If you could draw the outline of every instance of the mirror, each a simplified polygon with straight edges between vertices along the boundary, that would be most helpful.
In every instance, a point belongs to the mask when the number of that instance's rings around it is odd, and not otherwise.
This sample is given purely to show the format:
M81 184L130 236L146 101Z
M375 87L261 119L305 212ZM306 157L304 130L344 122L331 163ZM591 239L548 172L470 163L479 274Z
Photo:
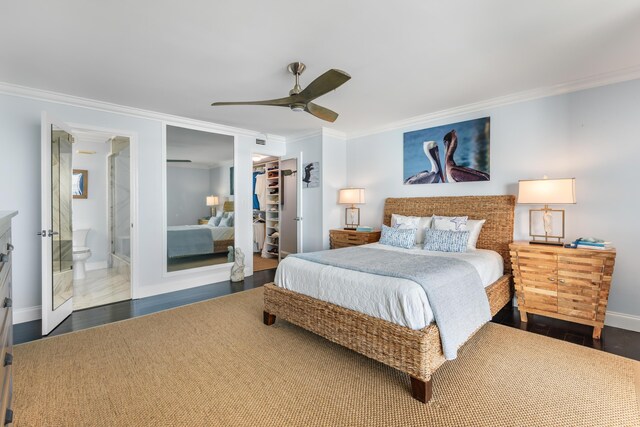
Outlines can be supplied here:
M72 136L65 131L52 126L51 141L51 188L52 220L52 262L53 276L52 291L53 311L59 307L73 295L72 250Z
M167 271L171 272L233 262L233 251L235 244L235 215L231 180L233 176L234 154L234 138L230 136L166 125L166 177Z
M74 199L88 199L88 170L82 170L74 169L72 177L72 194Z

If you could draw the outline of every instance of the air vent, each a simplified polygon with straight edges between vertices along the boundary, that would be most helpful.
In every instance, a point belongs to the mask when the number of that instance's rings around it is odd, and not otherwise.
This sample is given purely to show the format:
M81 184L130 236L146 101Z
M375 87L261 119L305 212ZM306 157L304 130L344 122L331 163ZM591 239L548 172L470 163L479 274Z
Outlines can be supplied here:
M256 144L259 145L266 145L266 140L260 139L256 139Z

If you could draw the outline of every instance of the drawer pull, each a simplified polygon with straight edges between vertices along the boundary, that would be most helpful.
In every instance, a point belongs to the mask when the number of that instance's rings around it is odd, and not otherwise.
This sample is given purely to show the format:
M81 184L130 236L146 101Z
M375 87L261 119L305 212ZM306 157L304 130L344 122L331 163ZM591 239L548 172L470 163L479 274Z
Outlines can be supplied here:
M3 308L7 308L12 307L12 299L7 297L4 300L3 304Z
M13 357L11 353L6 353L5 356L4 362L4 366L7 366L12 365L13 359Z
M5 263L9 262L9 255L7 254L0 253L0 262Z
M559 279L558 281L559 283L564 284L565 283L565 279Z
M7 425L12 423L13 421L13 410L9 409L7 409L5 415L4 425Z
M554 282L557 280L553 277L549 277L548 279L550 282Z

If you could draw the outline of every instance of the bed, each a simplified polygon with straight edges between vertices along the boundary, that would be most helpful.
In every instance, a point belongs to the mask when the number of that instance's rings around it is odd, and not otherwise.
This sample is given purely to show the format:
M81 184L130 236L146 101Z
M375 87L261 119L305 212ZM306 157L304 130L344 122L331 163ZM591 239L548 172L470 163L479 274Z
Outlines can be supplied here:
M428 402L432 395L431 375L446 360L443 353L438 326L431 322L421 329L416 329L386 320L271 284L264 286L264 323L271 326L278 317L304 328L336 343L409 374L413 397L422 402ZM511 270L508 244L512 241L515 200L514 196L467 196L461 197L405 198L390 198L385 201L383 224L390 225L392 213L410 216L429 216L433 214L448 216L467 216L471 219L486 219L477 243L477 248L495 251L502 259L502 274L485 288L491 314L494 315L511 300L512 286Z
M200 225L169 226L167 229L167 254L169 258L176 258L201 255L224 253L228 252L228 246L234 246L234 238L235 234L234 227L217 227L206 224ZM226 201L223 206L223 213L234 213L234 202Z

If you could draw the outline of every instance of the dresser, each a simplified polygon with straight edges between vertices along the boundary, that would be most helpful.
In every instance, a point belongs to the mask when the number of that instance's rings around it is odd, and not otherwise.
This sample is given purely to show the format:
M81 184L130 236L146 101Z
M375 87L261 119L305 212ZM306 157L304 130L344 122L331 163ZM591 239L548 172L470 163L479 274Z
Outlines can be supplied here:
M13 413L11 409L12 387L12 367L13 357L12 353L13 349L12 345L13 341L12 332L13 321L12 316L12 256L13 246L11 242L11 220L18 212L0 211L0 321L2 326L0 330L0 343L2 344L0 356L0 361L2 364L2 372L0 375L0 384L2 384L0 399L2 407L0 409L0 415L4 420L3 425L11 424L13 419Z
M541 315L592 326L594 339L600 339L605 317L616 254L615 249L605 250L573 249L561 247L532 244L525 242L514 242L509 246L518 305L522 321L526 322L528 313Z
M377 242L380 238L381 233L380 230L376 230L368 232L364 231L360 231L339 229L330 230L330 248L334 249L352 246L356 246L371 243Z

